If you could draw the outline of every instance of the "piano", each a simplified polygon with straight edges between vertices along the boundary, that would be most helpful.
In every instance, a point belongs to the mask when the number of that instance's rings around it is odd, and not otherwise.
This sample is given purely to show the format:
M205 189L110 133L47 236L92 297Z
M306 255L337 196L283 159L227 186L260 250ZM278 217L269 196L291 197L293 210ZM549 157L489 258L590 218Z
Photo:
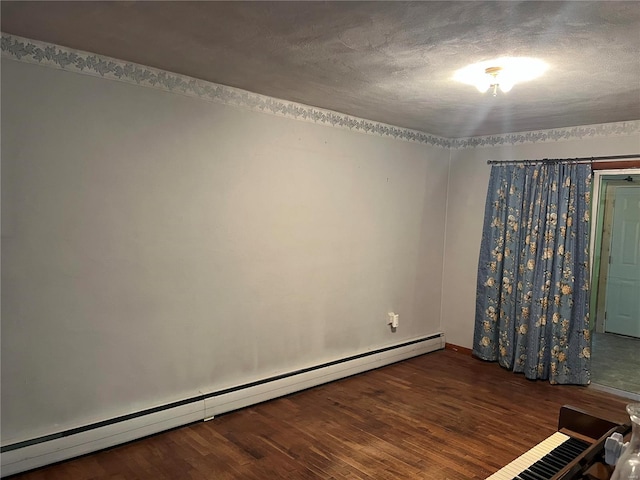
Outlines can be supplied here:
M613 469L604 464L604 444L607 438L615 432L620 432L623 436L631 430L630 424L620 424L594 416L570 406L564 406L559 410L558 431L547 438L486 479L491 480L606 480L610 478Z

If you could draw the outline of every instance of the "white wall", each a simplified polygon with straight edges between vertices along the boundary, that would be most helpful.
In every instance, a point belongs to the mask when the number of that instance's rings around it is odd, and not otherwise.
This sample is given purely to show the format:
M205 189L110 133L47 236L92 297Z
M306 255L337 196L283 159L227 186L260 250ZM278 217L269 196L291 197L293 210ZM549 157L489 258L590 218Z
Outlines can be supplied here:
M449 150L283 118L114 81L2 59L2 444L53 432L407 340L438 331ZM400 314L400 328L393 334L386 325L386 312L392 310Z
M4 445L394 344L445 329L447 342L468 347L472 345L476 272L489 168L485 161L626 154L640 152L640 135L589 138L489 147L447 149L309 123L120 82L2 59L2 441ZM393 334L386 325L387 311L400 313L400 328Z
M487 189L490 171L487 160L514 160L556 158L566 158L634 154L640 152L640 135L625 135L590 137L514 145L452 149L447 212L445 256L442 291L442 321L447 342L471 349L473 340L476 292L476 278Z

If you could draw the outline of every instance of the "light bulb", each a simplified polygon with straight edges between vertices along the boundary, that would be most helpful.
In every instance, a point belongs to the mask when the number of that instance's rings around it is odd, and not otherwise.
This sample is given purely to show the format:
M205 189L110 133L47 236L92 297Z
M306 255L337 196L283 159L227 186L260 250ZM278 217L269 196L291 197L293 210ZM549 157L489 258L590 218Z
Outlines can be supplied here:
M480 78L479 78L475 85L477 89L480 93L484 93L490 88L491 84L491 80L489 76L486 75Z
M504 80L499 83L499 87L502 92L507 93L512 89L514 85L513 82L512 82L508 80Z

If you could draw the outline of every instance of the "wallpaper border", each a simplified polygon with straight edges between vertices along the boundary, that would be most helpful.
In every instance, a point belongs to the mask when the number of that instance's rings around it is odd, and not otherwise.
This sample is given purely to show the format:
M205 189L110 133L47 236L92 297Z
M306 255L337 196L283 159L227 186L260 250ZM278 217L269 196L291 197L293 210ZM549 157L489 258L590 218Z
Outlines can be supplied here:
M280 116L379 136L420 143L446 148L450 147L450 139L422 132L364 119L328 110L279 99L162 70L95 54L3 33L0 44L3 57L28 63L32 63L88 75L126 82L210 101Z
M37 64L78 73L120 81L180 94L209 101L308 122L374 135L446 148L469 148L542 143L588 138L640 134L640 120L504 134L461 138L447 138L352 116L324 109L279 99L178 74L121 60L3 33L0 45L3 57L23 62Z
M629 136L640 133L640 120L600 124L575 126L544 130L529 131L495 135L450 139L450 148L464 148L489 147L508 145L519 145L537 143L545 143L590 138L620 136Z

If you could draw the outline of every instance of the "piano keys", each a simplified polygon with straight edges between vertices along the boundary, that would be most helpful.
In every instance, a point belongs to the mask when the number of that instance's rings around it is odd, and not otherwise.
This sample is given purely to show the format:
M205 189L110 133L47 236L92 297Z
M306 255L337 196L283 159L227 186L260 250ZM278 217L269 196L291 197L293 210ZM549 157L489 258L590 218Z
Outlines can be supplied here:
M573 438L563 433L557 432L552 435L529 450L494 474L487 478L487 480L531 480L550 479L581 453L589 447L588 443Z
M602 456L606 438L616 431L623 433L629 430L629 425L621 425L593 416L569 406L563 406L560 412L558 426L558 431L489 477L485 480L567 480L581 478L586 478L580 475L585 472Z

